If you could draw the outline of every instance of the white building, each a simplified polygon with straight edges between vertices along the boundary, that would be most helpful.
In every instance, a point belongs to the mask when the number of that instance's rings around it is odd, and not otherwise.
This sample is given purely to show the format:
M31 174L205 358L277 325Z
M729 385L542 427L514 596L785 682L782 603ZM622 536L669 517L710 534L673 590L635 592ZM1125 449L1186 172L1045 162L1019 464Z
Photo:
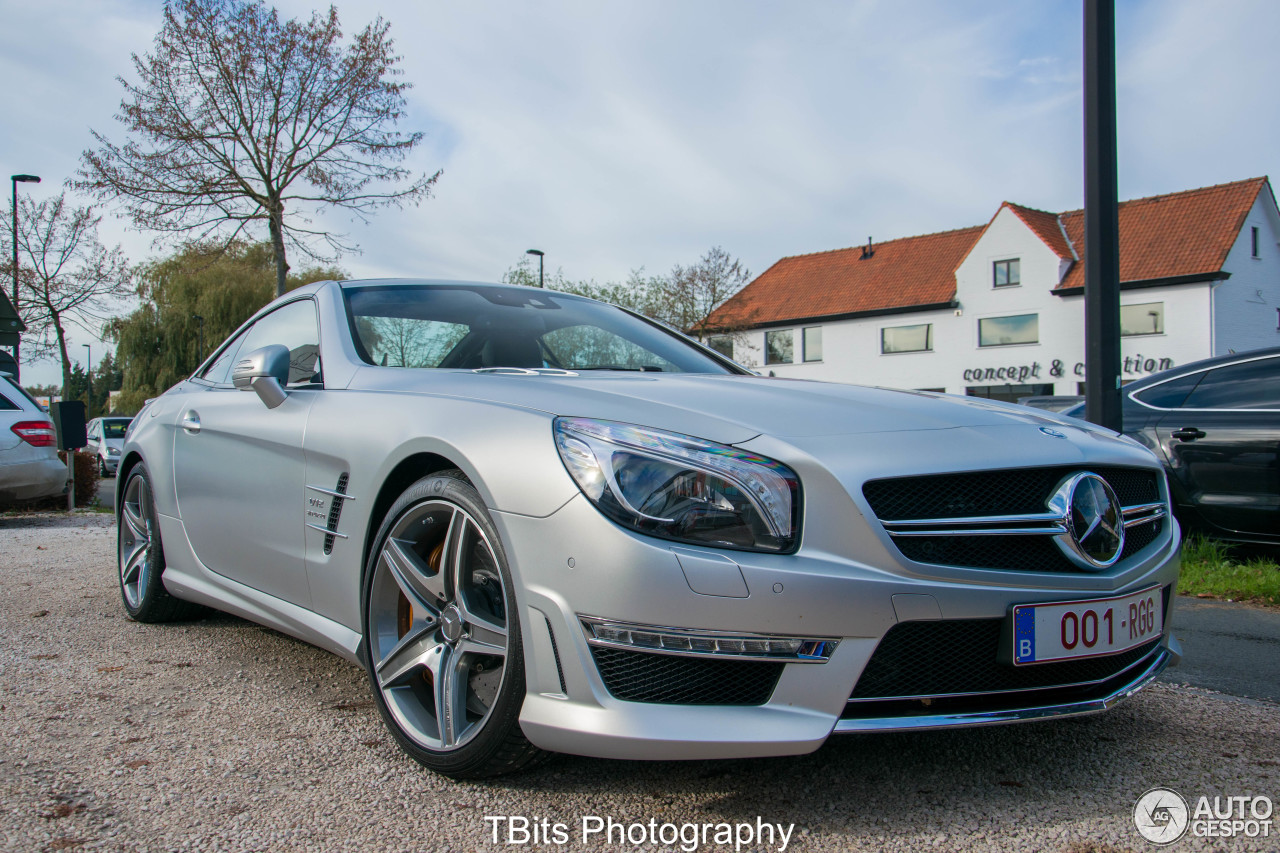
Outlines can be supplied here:
M735 333L713 337L713 344L742 363L775 375L1012 399L1035 394L1082 395L1084 379L1083 212L1048 213L1005 202L985 226L781 259L713 314L710 324ZM1256 179L1125 202L1119 208L1123 378L1130 379L1213 355L1280 344L1280 216L1268 178Z

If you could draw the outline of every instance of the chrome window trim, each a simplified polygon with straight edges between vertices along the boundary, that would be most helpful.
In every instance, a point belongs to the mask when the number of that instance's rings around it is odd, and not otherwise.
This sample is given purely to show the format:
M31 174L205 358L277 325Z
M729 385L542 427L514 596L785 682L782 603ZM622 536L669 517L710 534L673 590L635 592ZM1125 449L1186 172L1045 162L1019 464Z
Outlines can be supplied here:
M1204 373L1224 367L1233 366L1266 359L1277 359L1280 364L1280 356L1272 353L1263 355L1226 362L1218 365L1191 370L1168 377L1160 381L1129 392L1126 396L1135 403L1149 410L1161 412L1187 412L1206 413L1227 412L1240 413L1269 412L1273 413L1280 412L1280 408L1171 408L1154 406L1138 399L1136 394L1197 373Z

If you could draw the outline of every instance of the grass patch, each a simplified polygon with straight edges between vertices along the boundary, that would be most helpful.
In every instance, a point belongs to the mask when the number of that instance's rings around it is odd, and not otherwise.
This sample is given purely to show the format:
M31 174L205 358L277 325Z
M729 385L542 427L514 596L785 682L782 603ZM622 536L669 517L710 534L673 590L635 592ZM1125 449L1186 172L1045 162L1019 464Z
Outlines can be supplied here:
M1192 534L1184 540L1182 554L1183 563L1179 591L1185 595L1248 602L1280 607L1280 567L1274 558L1215 540Z

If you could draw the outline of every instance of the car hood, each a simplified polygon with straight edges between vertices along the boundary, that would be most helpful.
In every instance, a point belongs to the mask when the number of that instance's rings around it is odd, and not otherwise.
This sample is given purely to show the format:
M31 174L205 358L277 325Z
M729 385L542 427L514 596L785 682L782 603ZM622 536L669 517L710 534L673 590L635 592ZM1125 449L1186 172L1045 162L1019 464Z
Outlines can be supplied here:
M969 397L812 381L745 376L686 374L606 373L570 375L512 374L365 368L355 378L352 389L431 393L490 401L544 411L555 415L599 418L639 424L679 432L729 444L745 441L762 434L787 439L892 432L1023 425L1059 426L1064 420L1044 411Z

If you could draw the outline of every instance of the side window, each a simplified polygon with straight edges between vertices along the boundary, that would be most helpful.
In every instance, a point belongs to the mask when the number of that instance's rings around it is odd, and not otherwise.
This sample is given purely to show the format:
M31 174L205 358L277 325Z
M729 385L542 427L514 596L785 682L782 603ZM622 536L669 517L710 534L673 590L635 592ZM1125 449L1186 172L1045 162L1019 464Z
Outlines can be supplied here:
M18 405L14 403L2 394L0 394L0 411L15 411L21 409Z
M230 382L230 368L248 330L239 335L229 343L218 357L200 377L215 384L225 384Z
M1181 407L1189 394L1206 375L1205 371L1199 371L1161 383L1134 393L1134 397L1141 402L1154 407L1166 409L1175 409Z
M276 344L285 346L290 352L289 386L321 382L317 320L314 302L308 298L287 304L259 319L246 333L237 358L265 346Z
M1208 371L1205 377L1188 396L1182 407L1194 409L1280 409L1280 357L1273 357L1225 366Z

